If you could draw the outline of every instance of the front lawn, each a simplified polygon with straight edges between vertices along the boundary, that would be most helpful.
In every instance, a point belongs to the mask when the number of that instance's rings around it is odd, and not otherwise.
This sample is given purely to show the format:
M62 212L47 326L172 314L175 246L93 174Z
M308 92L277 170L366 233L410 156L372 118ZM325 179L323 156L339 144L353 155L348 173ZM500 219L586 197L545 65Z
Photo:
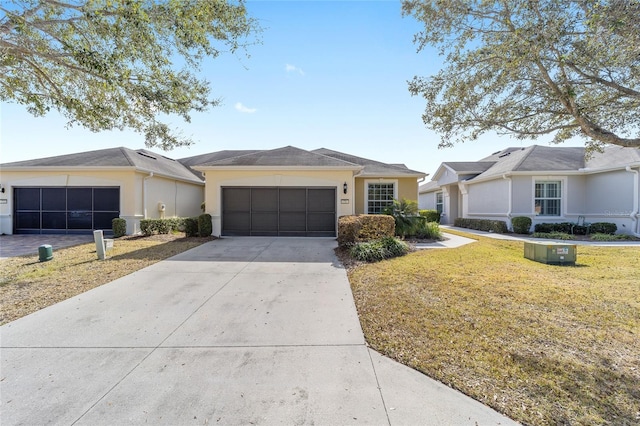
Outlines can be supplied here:
M592 425L597 424L636 425L640 420L640 247L579 247L576 267L546 265L523 258L523 242L497 240L460 233L479 241L456 249L433 249L418 251L402 257L350 269L349 276L360 318L368 343L376 350L451 386L525 424L536 425Z

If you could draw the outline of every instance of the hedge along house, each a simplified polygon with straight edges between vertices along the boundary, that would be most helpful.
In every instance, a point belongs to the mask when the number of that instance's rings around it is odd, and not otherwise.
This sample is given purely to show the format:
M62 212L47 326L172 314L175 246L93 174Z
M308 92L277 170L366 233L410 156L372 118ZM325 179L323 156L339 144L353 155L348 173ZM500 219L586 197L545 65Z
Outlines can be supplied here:
M214 235L324 236L333 237L337 236L337 218L344 215L379 213L395 199L405 198L414 200L418 199L418 181L426 176L423 172L413 171L402 165L387 164L326 149L310 151L289 146L277 149L258 151L224 151L183 159L182 163L191 167L202 174L206 182L205 195L206 212L212 215Z
M511 218L518 216L531 217L533 224L542 223L577 222L580 215L588 222L610 222L616 224L620 233L640 236L640 149L609 146L601 153L594 153L592 157L585 160L585 149L580 147L549 147L533 145L525 148L508 148L475 162L446 162L441 164L430 182L421 185L419 192L419 208L439 210L442 214L441 223L452 224L457 217L482 219L503 220L510 226Z
M204 192L204 182L188 168L177 161L146 150L136 150L120 147L4 164L0 164L0 233L6 234L21 233L88 233L95 229L112 230L112 218L121 217L127 221L127 234L138 233L140 219L148 218L198 216Z

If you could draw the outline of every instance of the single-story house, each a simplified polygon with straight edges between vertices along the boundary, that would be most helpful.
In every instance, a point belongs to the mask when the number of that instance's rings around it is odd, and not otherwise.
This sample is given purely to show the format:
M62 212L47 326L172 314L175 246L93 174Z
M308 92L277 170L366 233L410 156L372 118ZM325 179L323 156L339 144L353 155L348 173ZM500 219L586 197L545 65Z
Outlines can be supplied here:
M0 164L0 233L65 233L88 232L95 229L110 230L113 217L121 217L127 221L127 233L138 233L140 219L149 218L197 216L204 200L206 212L212 215L214 235L280 235L337 236L337 217L344 215L379 212L394 199L418 199L418 182L427 175L398 164L388 164L322 148L310 151L288 146L271 150L248 150L220 151L177 160L145 150L133 150L121 147L11 163Z
M139 231L139 221L144 218L178 217L199 215L204 191L204 182L190 170L177 161L144 149L136 150L120 147L31 160L0 164L0 234L27 233L86 233L96 229L111 230L113 217L123 217L127 222L127 234L133 234Z
M534 145L528 147L508 148L475 162L443 162L430 181L421 185L419 191L419 206L423 209L436 209L442 213L441 224L452 224L457 217L468 218L503 220L511 227L511 218L518 216L529 216L534 225L538 223L577 222L581 215L588 222L609 222L617 224L618 232L640 236L640 149L615 146L607 146L603 152L596 152L589 158L585 159L585 149L581 147L555 147Z
M418 181L426 176L423 172L411 170L403 165L383 163L323 148L311 151L288 146L278 149L258 151L227 151L181 160L203 175L206 183L205 192L206 211L212 215L214 235L280 235L335 236L337 232L337 218L344 215L381 213L383 208L396 199L404 198L418 200Z

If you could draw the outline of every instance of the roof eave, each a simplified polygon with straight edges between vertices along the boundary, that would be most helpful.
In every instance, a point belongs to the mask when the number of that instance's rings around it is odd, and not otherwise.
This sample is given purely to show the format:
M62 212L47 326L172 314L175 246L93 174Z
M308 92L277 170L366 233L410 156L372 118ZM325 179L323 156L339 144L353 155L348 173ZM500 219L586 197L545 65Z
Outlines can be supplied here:
M356 167L352 166L231 166L220 165L212 166L204 166L201 165L197 166L192 166L193 169L201 172L212 171L227 171L231 170L246 171L250 170L267 171L287 170L294 171L298 171L302 170L307 171L347 171L362 170L361 166Z

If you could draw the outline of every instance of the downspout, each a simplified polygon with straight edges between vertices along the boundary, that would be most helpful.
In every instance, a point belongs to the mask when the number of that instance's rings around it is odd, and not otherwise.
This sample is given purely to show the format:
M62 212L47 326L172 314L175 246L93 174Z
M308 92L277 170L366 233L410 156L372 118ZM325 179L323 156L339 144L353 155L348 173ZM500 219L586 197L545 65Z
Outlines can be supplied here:
M147 219L147 180L153 177L154 176L154 172L149 172L149 175L143 178L143 189L142 187L143 192L142 196L143 206L143 219Z
M636 174L633 185L633 210L630 215L632 221L635 221L635 230L632 230L632 234L637 237L640 237L640 223L639 216L640 207L639 202L640 178L640 172L631 168L631 166L626 166L625 171Z
M506 174L503 174L502 178L508 181L508 209L506 214L509 221L511 220L512 210L512 181L511 177Z

